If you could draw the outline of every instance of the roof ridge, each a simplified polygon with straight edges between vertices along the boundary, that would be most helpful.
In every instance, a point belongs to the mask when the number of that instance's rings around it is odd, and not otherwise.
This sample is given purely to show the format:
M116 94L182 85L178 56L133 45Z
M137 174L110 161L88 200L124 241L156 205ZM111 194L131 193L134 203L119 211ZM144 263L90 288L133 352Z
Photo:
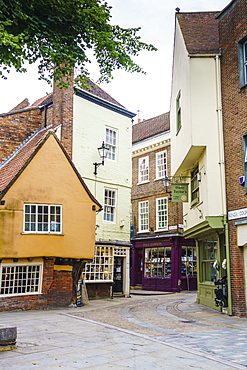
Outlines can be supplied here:
M51 129L52 125L52 124L46 127L43 127L38 129L29 136L25 141L20 144L18 148L11 153L7 158L0 163L0 169L1 169L15 157L19 152L22 149L38 134L43 131L47 130L50 126Z

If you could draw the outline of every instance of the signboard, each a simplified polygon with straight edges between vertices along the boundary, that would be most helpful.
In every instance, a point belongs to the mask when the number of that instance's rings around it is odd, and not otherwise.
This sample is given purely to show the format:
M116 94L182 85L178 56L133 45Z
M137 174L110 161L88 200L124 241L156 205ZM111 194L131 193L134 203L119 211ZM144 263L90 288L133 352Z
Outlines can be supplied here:
M242 208L244 209L233 210L235 211L229 211L228 214L228 220L232 220L240 218L247 218L247 208Z
M188 183L173 183L171 184L172 198L172 202L188 202Z

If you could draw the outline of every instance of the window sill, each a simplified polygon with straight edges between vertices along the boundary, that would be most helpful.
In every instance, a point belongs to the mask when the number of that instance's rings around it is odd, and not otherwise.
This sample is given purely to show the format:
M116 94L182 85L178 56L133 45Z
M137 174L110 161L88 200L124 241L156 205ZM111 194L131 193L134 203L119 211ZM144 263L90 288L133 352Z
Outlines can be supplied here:
M146 184L150 182L150 180L146 180L148 181L138 182L137 185L139 185Z
M42 295L42 293L40 292L27 292L29 293L25 293L15 294L16 293L10 294L4 294L0 295L1 298L16 297L24 296L37 295Z
M61 233L45 232L22 232L21 235L46 235L59 236L63 236L66 234Z
M137 234L150 233L150 230L144 230L142 231L137 231Z
M160 232L168 231L168 228L160 228L162 229L158 229L154 230L155 233Z

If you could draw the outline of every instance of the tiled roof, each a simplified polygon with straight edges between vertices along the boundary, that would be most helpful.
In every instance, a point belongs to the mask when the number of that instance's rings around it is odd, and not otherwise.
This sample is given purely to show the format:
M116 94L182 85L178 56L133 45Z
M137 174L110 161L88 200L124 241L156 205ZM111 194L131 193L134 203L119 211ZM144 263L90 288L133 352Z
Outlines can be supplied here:
M158 116L141 122L133 125L132 128L132 143L135 143L148 138L169 130L170 130L170 112L167 112L162 114Z
M47 105L52 103L52 98L53 94L51 93L50 93L45 96L35 101L31 106L31 107L35 107Z
M38 130L32 135L9 157L3 162L0 165L0 196L2 191L3 192L22 169L29 159L35 150L45 137L47 133L51 128L51 126L44 128Z
M191 54L219 54L219 43L218 22L216 18L220 12L191 12L189 13L175 13L180 26L188 52Z
M126 108L118 102L107 93L100 87L95 83L91 81L87 82L87 83L90 88L91 89L82 89L85 91L91 93L91 94L96 96L111 103L121 107L124 108Z

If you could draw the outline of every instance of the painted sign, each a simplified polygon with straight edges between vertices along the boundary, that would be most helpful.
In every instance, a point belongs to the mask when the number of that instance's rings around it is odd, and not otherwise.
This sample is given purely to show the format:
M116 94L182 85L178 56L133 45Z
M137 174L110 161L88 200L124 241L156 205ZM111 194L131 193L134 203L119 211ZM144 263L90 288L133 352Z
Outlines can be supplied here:
M188 202L188 183L173 183L171 184L172 196L172 202Z
M247 218L247 208L244 208L242 209L231 211L228 212L228 220L232 220L240 218Z

